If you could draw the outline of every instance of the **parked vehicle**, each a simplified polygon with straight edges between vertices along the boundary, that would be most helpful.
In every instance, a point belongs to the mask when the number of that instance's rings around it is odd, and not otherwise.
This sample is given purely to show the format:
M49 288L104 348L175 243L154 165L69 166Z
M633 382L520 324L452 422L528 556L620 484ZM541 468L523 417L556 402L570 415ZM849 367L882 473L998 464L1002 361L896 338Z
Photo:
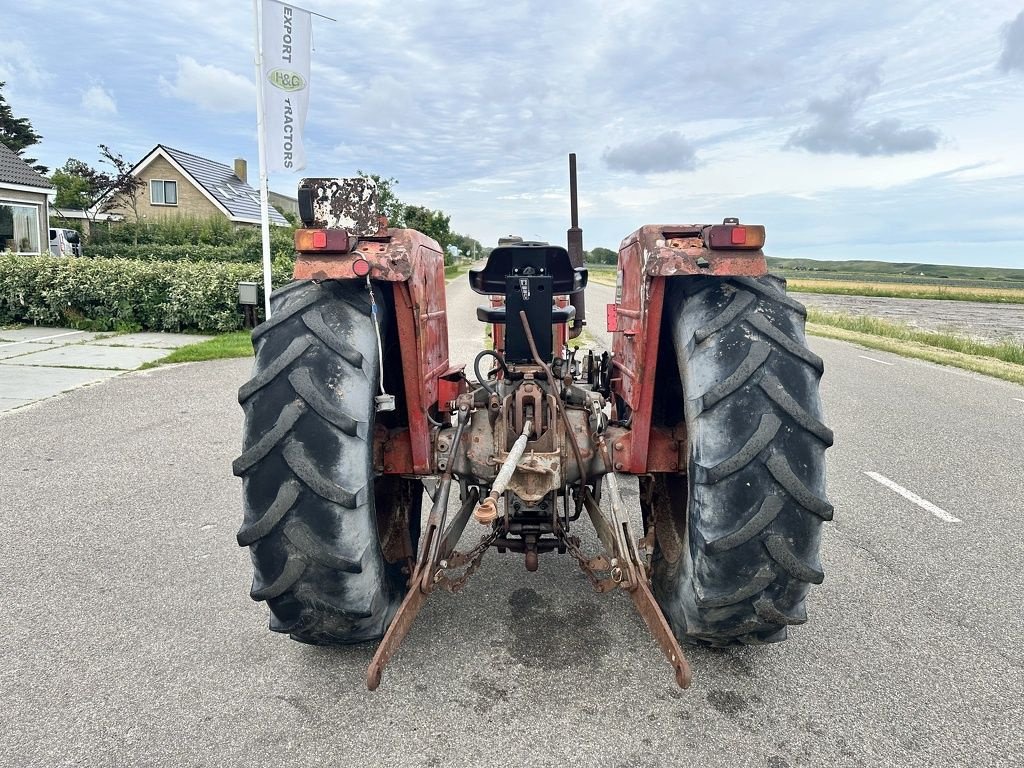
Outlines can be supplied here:
M82 256L82 244L79 232L73 229L55 228L49 228L50 247L50 254L57 256Z
M305 179L300 183L295 281L272 294L273 318L254 329L255 374L238 392L245 412L244 449L233 469L243 479L244 521L237 542L250 548L254 570L251 597L270 606L270 629L311 644L363 643L383 637L366 675L372 691L427 596L441 587L457 592L477 568L486 549L520 554L529 572L553 552L573 556L598 592L625 590L686 688L692 676L678 641L707 646L758 645L784 640L790 626L806 622L805 596L825 578L819 558L820 527L834 515L825 493L825 452L834 438L822 420L818 385L824 364L804 341L805 308L785 293L785 281L767 275L763 227L728 218L718 225L646 225L621 241L615 302L605 309L614 353L581 352L567 343L581 332L587 276L576 213L575 164L571 156L569 247L511 239L491 251L484 267L468 273L472 289L491 301L477 309L477 318L492 325L493 348L476 355L472 379L448 361L443 255L437 243L413 229L388 229L376 210L373 185L365 179ZM642 528L635 529L619 488L619 473L638 477ZM584 511L604 551L587 553L574 531ZM455 550L471 516L487 532L473 549ZM432 503L425 527L420 520L424 485ZM453 486L461 498L456 512L447 505Z

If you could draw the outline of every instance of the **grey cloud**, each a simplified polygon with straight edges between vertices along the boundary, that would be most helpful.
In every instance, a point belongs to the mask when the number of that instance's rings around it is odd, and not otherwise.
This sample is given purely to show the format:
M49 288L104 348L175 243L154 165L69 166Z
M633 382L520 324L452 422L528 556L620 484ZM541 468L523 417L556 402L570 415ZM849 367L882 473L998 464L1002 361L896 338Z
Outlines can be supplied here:
M679 131L667 131L651 139L645 139L624 143L614 148L606 149L602 157L607 167L613 170L629 171L640 174L673 171L688 171L696 168L696 157L694 148Z
M1024 71L1024 10L1014 20L1006 25L1003 32L1004 38L1004 47L998 66L1005 71L1017 70Z
M793 132L784 148L801 148L816 154L854 154L860 156L886 156L935 149L941 136L937 131L926 127L905 127L900 119L890 118L869 122L856 119L867 98L880 88L882 83L876 66L860 71L847 86L831 99L817 98L809 102L808 111L817 120L814 124Z

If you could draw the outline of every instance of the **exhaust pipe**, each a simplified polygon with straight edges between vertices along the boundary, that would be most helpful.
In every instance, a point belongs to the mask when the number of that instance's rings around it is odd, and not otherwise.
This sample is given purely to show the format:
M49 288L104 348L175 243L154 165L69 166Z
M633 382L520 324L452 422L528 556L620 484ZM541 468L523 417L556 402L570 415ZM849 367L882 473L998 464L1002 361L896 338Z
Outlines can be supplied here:
M571 264L575 269L584 266L584 256L582 232L578 222L578 206L576 164L576 153L569 153L569 160L571 226L567 232L567 248ZM578 337L586 324L585 299L584 291L570 296L570 305L575 308L575 314L574 321L569 331L569 337L574 338Z

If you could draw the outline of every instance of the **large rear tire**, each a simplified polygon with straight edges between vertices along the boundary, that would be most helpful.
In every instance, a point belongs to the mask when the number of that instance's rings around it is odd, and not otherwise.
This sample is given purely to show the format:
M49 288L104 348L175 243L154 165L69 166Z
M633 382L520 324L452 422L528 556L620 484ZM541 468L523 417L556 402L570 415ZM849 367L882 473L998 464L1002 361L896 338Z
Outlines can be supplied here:
M810 585L822 582L824 575L818 556L821 523L832 518L833 509L826 499L824 451L833 441L832 432L823 424L818 386L824 363L805 346L803 306L786 296L784 280L759 278L669 280L664 302L681 378L689 446L688 476L657 475L644 494L655 522L657 543L653 573L654 592L679 639L717 646L781 641L787 636L787 626L806 622L805 598Z
M254 329L255 366L252 378L240 388L238 398L245 412L243 453L233 464L234 473L243 478L244 520L237 543L249 547L254 570L251 598L269 603L271 629L312 644L356 643L382 637L406 590L401 558L386 562L380 539L418 529L421 487L396 478L383 478L375 495L373 459L374 400L380 376L377 342L365 283L298 281L272 294L272 320Z

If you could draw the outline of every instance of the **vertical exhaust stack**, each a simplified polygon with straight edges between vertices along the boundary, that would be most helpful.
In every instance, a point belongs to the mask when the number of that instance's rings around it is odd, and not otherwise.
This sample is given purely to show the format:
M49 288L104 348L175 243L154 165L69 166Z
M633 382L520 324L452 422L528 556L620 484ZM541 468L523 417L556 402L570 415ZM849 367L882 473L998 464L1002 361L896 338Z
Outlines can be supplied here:
M584 256L582 230L579 226L576 166L576 153L569 153L569 160L570 200L571 212L571 226L567 232L567 248L571 263L574 268L584 267ZM575 317L569 332L569 338L578 338L586 323L585 310L585 298L584 291L570 296L570 303L575 309Z

